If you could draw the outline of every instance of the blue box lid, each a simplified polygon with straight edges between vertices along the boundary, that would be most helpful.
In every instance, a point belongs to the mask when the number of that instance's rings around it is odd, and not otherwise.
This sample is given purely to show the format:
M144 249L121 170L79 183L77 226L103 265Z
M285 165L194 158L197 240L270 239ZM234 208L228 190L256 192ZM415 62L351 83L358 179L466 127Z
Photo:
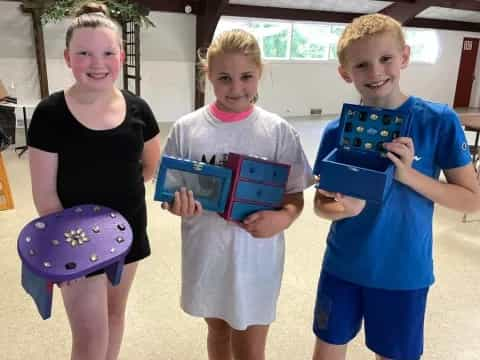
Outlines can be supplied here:
M381 157L385 157L386 151L382 143L389 142L398 137L408 136L410 128L410 114L407 112L368 106L344 103L340 118L340 130L337 142L340 148L349 151L358 151L363 153L367 156Z

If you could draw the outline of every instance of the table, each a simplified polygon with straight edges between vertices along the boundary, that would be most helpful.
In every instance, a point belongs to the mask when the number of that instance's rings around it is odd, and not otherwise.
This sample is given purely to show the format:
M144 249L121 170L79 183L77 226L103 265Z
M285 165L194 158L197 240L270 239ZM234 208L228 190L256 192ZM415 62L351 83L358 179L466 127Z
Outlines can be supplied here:
M6 102L0 102L0 106L13 108L16 109L22 109L23 115L24 130L25 136L25 145L19 146L17 146L13 149L17 152L19 149L20 151L18 154L19 158L26 151L28 147L26 142L27 140L27 130L28 132L27 116L26 109L28 108L32 108L32 109L36 107L36 103L35 105L27 104L17 104Z
M480 112L459 112L458 115L462 124L465 128L465 131L470 131L475 132L475 138L473 146L474 151L472 153L472 162L477 172L477 179L480 175L480 172L476 165L480 160L479 148L480 132ZM464 214L463 218L463 222L467 222L467 214Z
M461 122L464 126L466 131L470 131L475 132L475 138L473 148L478 151L479 142L480 138L480 112L465 112L463 113L458 113ZM473 162L478 161L478 155L476 150L473 155Z

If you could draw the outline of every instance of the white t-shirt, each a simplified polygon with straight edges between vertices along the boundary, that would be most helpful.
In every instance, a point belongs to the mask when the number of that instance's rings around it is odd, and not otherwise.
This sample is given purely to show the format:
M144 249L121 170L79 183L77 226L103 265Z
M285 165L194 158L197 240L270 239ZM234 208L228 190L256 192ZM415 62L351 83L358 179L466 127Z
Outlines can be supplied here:
M182 282L181 305L184 311L194 316L224 319L233 329L244 330L251 325L268 325L275 319L276 307L284 265L284 253L285 249L283 232L270 238L255 238L236 224L228 222L216 213L205 210L202 215L189 218L182 218ZM292 165L286 189L287 194L301 192L312 184L312 171L301 146L299 135L293 127L283 119L256 106L252 114L244 120L226 123L215 118L206 107L184 116L175 123L170 133L164 150L165 154L199 161L203 158L209 161L215 156L215 164L221 165L225 162L227 153L232 152L257 156Z

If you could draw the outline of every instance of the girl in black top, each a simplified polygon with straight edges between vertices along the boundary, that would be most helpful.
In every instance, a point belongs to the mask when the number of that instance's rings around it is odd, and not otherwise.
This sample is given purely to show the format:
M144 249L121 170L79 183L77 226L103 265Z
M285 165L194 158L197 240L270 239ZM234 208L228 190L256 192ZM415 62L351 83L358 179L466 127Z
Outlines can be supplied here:
M67 31L65 57L66 63L71 69L76 81L69 89L52 94L41 102L34 112L28 134L29 155L34 202L39 214L43 215L80 204L93 203L113 208L126 217L132 227L134 236L132 247L126 259L121 282L118 286L112 287L104 274L95 273L82 280L61 284L62 295L72 330L72 359L111 360L118 358L124 326L124 318L127 296L135 274L137 261L151 254L146 231L146 211L144 182L152 178L160 156L159 129L151 109L144 100L129 93L117 89L114 85L120 71L124 55L118 25L107 16L107 10L104 5L89 3L82 7Z

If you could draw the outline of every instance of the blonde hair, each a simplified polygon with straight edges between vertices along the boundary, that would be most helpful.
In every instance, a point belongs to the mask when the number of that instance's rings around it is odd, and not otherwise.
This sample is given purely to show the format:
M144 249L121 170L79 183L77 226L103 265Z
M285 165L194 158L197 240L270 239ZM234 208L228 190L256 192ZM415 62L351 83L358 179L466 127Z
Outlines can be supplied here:
M379 14L369 14L355 18L344 30L337 44L337 56L341 65L343 65L347 62L346 55L346 49L355 41L360 39L378 34L391 33L398 41L399 47L403 48L406 44L404 35L401 24L390 16Z
M93 28L104 27L112 30L118 34L120 47L123 48L120 25L110 17L108 7L104 4L92 1L88 1L79 6L74 13L75 17L69 26L66 33L66 46L68 49L74 30L81 28Z

